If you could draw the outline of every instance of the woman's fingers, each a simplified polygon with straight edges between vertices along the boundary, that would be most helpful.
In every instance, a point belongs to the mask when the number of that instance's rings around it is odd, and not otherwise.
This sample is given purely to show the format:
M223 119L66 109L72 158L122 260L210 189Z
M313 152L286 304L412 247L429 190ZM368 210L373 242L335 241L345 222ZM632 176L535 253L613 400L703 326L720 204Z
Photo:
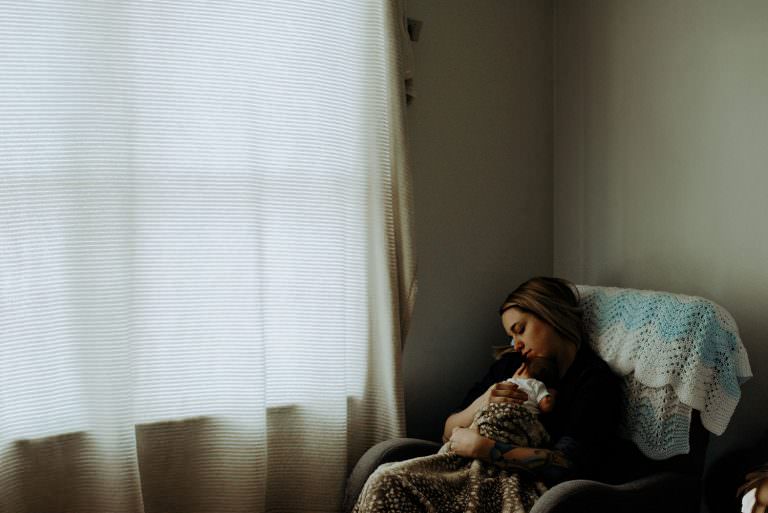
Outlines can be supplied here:
M508 382L497 383L491 390L490 402L499 403L523 403L527 398L527 394L519 390L516 384Z

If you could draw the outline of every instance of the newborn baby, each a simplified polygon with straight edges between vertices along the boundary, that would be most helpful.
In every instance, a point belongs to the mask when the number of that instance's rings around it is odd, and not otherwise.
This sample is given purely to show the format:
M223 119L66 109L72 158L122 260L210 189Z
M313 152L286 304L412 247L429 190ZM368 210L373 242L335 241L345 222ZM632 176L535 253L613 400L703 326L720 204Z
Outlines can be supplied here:
M519 390L525 392L528 396L527 400L521 404L515 403L490 403L475 414L470 429L476 429L481 435L499 442L515 445L521 447L542 447L548 444L551 439L537 416L541 412L549 412L554 408L555 398L547 386L555 382L557 375L557 368L553 360L542 358L533 358L523 363L508 381L517 384ZM449 452L449 444L447 443L441 448L440 453Z

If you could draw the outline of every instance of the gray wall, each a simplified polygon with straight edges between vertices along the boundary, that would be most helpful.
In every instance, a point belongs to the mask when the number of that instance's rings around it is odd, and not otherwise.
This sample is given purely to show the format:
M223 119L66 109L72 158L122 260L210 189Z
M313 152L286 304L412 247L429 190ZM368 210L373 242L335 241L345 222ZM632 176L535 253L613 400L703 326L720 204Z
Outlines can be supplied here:
M419 288L411 331L405 347L404 371L408 433L423 438L439 438L445 418L492 361L490 345L507 343L496 314L499 303L520 282L535 274L552 274L552 3L548 1L476 0L408 0L408 16L424 21L420 42L414 43L416 97L408 112L414 184L415 237L418 254Z
M553 273L583 283L656 289L705 296L725 306L737 319L756 376L743 387L744 397L726 434L713 440L710 461L726 450L751 444L768 426L763 410L768 401L768 377L763 372L768 355L768 219L768 2L683 0L541 1L484 0L476 2L409 0L409 16L425 21L421 39L415 46L417 98L408 111L413 162L420 289L404 359L408 431L411 436L437 438L445 417L490 362L488 346L505 342L494 310L511 287L532 275Z
M557 1L556 6L556 55L554 181L554 273L585 283L665 290L708 297L735 315L756 376L742 388L743 399L725 435L713 439L710 461L725 450L753 443L767 427L768 377L763 370L768 362L768 102L768 1L639 1L631 0L593 1Z

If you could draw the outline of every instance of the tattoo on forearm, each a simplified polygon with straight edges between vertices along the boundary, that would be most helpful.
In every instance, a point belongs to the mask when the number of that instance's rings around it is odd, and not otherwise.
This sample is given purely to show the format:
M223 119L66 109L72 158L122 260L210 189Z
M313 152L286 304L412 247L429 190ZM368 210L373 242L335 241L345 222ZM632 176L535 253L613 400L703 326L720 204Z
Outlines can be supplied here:
M505 457L504 459L505 454L511 450L515 447L514 445L496 441L494 446L491 450L490 457L491 462L495 464L502 465L506 462Z
M560 451L554 451L542 449L534 449L532 456L522 459L521 462L533 470L544 467L550 467L552 466L568 468L571 464Z
M549 480L559 480L568 474L572 464L568 458L561 452L556 450L540 449L529 449L531 452L530 456L523 458L509 459L505 458L508 452L515 448L516 446L499 442L496 442L490 454L490 459L492 463L502 468L510 470L526 470L534 473L542 479Z

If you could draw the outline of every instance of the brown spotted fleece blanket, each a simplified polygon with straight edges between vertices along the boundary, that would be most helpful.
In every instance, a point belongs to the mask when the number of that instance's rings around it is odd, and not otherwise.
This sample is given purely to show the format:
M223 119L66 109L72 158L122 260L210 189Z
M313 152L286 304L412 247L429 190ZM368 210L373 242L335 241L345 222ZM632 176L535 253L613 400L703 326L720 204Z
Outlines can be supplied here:
M355 513L526 513L546 489L543 483L536 481L528 472L505 469L478 459L470 459L451 453L446 443L437 454L399 462L383 464L369 477L354 509ZM481 435L500 441L526 447L542 447L549 443L549 437L535 414L516 404L491 404L477 412L472 425Z

